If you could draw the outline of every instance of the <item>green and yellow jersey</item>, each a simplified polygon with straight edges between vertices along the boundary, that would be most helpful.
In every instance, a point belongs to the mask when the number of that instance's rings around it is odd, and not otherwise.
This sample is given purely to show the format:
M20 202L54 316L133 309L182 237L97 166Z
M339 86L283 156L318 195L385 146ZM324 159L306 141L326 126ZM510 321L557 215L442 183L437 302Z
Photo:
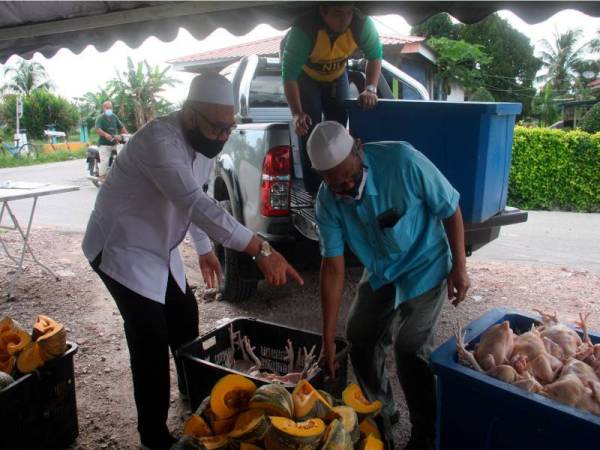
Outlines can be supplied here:
M339 78L344 72L348 58L360 47L368 60L382 59L382 48L377 31L371 18L363 15L355 9L350 27L343 33L339 34L331 32L321 17L318 11L301 17L294 24L285 38L282 55L282 76L284 81L297 80L303 70L313 80L323 82L331 82Z

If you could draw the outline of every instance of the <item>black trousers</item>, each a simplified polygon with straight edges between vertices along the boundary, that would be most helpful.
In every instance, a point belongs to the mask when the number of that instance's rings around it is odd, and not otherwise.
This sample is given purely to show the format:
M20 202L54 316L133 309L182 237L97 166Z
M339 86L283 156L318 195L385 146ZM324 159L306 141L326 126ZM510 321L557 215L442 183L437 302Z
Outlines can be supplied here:
M138 417L138 429L142 443L152 448L159 448L169 443L169 432L166 424L170 400L169 347L173 354L183 344L194 339L199 335L198 306L194 295L186 282L186 291L182 292L170 272L164 305L140 295L114 280L99 269L101 258L101 253L90 265L100 277L115 301L124 322L124 330L129 350L135 400ZM180 362L175 357L180 391L185 392L185 383Z

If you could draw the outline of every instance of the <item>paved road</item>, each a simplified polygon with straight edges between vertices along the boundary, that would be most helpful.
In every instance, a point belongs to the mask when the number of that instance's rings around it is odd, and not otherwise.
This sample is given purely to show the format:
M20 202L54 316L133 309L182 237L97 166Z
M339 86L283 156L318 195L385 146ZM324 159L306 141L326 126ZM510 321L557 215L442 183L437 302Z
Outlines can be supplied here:
M589 270L600 273L600 214L583 214L560 212L530 212L527 223L508 226L501 231L500 238L474 253L472 258L539 262ZM77 160L37 166L12 169L0 169L0 180L43 181L77 185L81 187L80 191L48 197L44 197L39 200L34 225L51 225L76 231L84 230L98 190L86 178L84 160ZM31 199L13 202L14 208L22 221L26 221L25 216L30 209Z

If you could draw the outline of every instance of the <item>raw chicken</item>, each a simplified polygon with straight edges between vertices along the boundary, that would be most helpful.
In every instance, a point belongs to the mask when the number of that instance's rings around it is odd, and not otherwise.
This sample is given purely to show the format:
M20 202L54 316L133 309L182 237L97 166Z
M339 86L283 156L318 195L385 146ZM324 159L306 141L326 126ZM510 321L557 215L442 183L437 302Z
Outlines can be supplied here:
M526 370L523 374L519 375L517 379L512 383L517 387L524 390L529 392L538 393L543 390L543 386L536 380L534 376L527 371Z
M596 414L600 415L600 393L594 388L587 388L575 374L567 374L555 382L550 384L546 385L541 393L553 399L565 404Z
M595 389L600 393L600 379L592 367L585 363L585 362L572 358L565 363L560 372L559 379L570 374L577 376L584 386Z
M557 315L555 314L550 315L539 310L534 310L541 315L543 324L537 328L540 332L542 338L546 338L557 345L562 351L562 354L557 354L553 351L548 351L552 354L557 357L565 360L575 355L582 344L582 340L577 332L571 328L559 322Z
M562 366L561 360L547 352L544 342L538 330L534 328L528 332L518 335L514 339L514 344L511 359L511 363L520 374L528 371L542 384L546 384L554 381L558 372Z
M480 342L475 346L474 356L484 372L496 366L504 364L508 364L510 356L513 350L514 340L514 335L511 329L508 320L489 328L481 337Z

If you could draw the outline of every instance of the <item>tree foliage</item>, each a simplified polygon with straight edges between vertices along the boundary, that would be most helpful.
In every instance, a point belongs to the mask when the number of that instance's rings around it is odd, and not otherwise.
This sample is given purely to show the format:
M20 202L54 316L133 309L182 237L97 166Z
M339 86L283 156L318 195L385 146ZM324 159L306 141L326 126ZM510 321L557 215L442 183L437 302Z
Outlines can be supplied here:
M593 41L581 43L581 38L583 34L582 29L576 28L561 33L555 31L552 42L545 39L542 42L541 58L545 72L537 78L542 82L550 83L553 89L566 93L571 93L577 81L577 70L589 55L593 47Z
M591 133L600 133L600 102L591 107L584 116L581 121L580 125L582 130Z
M532 104L532 112L535 117L538 118L540 125L545 126L550 126L559 120L560 116L560 110L556 100L555 94L550 84L547 84L534 98Z
M19 93L27 96L38 89L50 89L52 86L47 73L43 65L37 62L20 59L15 65L5 67L4 72L4 76L9 79L1 88L3 93Z
M23 116L20 120L20 128L27 130L27 133L30 138L45 138L43 133L49 124L55 124L57 130L63 131L67 132L77 125L79 115L76 107L66 99L56 95L44 89L33 90L28 96L23 97ZM15 110L16 104L16 94L7 94L0 105L0 118L11 130L15 130L16 126Z
M524 105L524 114L528 114L532 98L535 94L534 79L542 63L534 56L534 48L528 37L512 27L508 22L495 13L478 23L461 27L460 37L471 44L480 45L482 49L490 58L490 63L481 69L481 77L483 86L492 94L496 101L505 102L518 102Z
M457 40L460 39L460 30L463 25L461 24L454 24L449 14L445 13L441 13L433 16L424 22L411 28L411 35L424 37L428 39L434 37L445 37L449 39Z
M442 37L429 39L428 43L437 53L435 78L438 84L442 86L445 93L449 95L450 89L450 83L453 82L460 84L469 90L475 90L481 86L481 69L490 63L490 58L482 51L481 46L476 45L472 45L462 40L458 41Z
M479 87L469 98L469 101L480 102L495 102L495 98L493 96L488 90L483 87Z

